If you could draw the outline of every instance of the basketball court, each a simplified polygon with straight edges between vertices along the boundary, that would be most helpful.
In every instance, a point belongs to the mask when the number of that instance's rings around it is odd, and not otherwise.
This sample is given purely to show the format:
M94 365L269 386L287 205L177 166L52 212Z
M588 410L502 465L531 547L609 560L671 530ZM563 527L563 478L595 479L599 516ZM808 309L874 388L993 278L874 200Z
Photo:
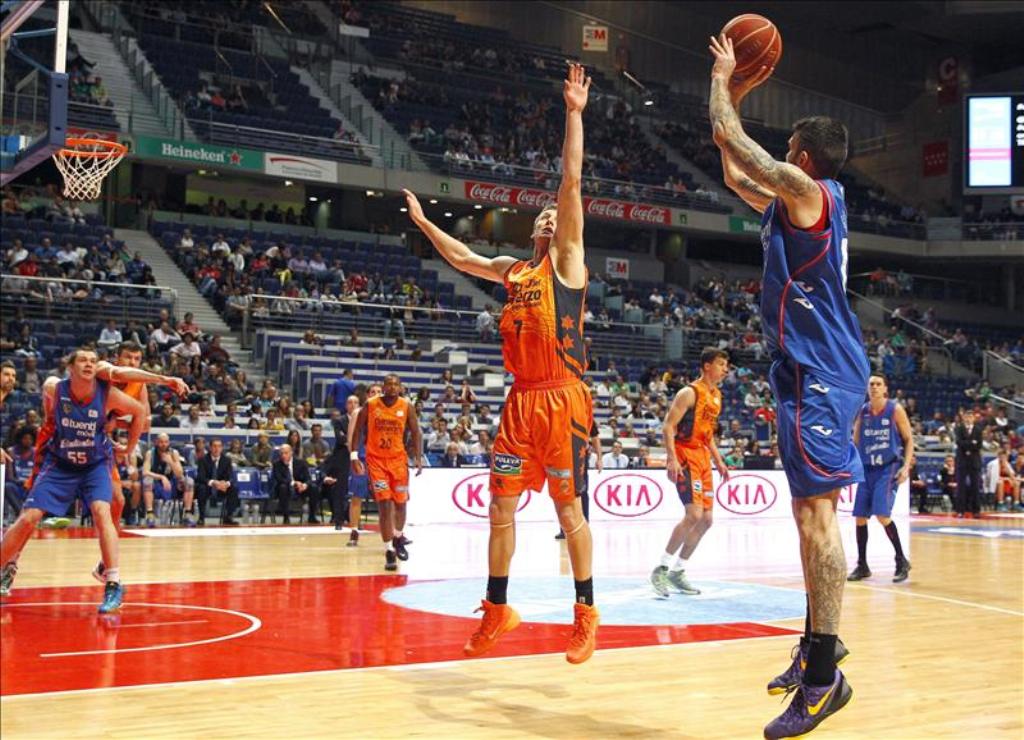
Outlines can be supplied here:
M411 526L411 558L398 575L384 574L380 545L369 532L358 549L344 547L347 535L326 527L142 531L121 540L127 596L122 614L106 617L95 614L102 589L88 577L98 549L89 532L74 530L41 534L25 551L15 592L0 607L2 630L2 732L4 737L197 737L226 736L467 737L757 737L780 703L765 693L765 682L785 668L803 620L803 592L790 523L767 521L716 524L695 556L690 574L702 595L656 600L647 580L669 522L595 522L596 601L603 612L598 651L588 663L574 668L563 659L570 619L571 581L567 554L549 522L521 524L509 596L525 620L487 659L463 660L460 647L477 623L473 613L485 583L486 524ZM912 523L910 581L893 586L890 558L872 554L873 579L847 586L841 634L853 653L843 667L855 691L855 704L820 729L826 737L1017 737L1021 731L1022 624L1024 597L1020 576L1024 519L1013 516L966 522L939 517L916 517Z

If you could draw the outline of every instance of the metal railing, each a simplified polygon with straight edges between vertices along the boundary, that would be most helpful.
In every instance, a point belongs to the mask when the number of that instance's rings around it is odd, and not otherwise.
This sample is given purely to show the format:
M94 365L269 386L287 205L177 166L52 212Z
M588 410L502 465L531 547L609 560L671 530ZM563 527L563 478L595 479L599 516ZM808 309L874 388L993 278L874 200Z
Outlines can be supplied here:
M915 329L923 335L938 343L937 345L925 343L922 348L928 357L926 358L928 367L933 369L944 368L941 374L948 375L952 374L954 359L953 354L946 345L947 338L923 325L908 318L900 316L894 316L894 312L882 304L848 287L847 292L862 302L870 306L884 318L889 321L900 321ZM930 359L933 354L937 361Z
M0 277L0 302L6 318L19 308L24 310L27 316L58 320L83 320L92 321L113 319L124 322L130 319L141 321L158 317L160 309L167 308L172 316L176 315L178 304L177 290L164 286L151 286L94 280L90 281L64 278L13 275L4 272Z
M982 364L983 376L992 387L999 388L1015 387L1019 388L1024 387L1024 368L1017 364L1009 357L1001 355L991 350L985 350L982 355ZM1009 404L1024 410L1024 406L1020 406L1014 402L1009 400Z
M292 152L296 151L310 155L351 161L362 159L370 160L377 147L354 142L347 142L336 139L297 134L269 129L216 122L211 117L193 116L187 118L193 126L201 126L206 133L205 139L214 144L235 146L248 148L255 146Z
M989 222L963 222L961 236L964 241L1024 241L1024 222Z

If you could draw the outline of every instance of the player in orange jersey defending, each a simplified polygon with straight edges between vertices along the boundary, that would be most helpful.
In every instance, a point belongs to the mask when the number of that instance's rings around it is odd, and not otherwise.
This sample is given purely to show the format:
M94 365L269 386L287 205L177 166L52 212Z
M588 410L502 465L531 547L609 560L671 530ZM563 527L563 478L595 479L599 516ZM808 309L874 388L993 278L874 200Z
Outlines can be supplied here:
M491 649L502 635L518 626L520 617L507 603L508 574L515 543L514 518L523 490L540 491L546 481L567 541L575 582L574 628L565 657L571 664L588 660L595 647L599 616L593 597L591 532L582 512L580 497L584 488L592 410L589 394L582 380L587 367L582 321L587 283L584 255L581 180L583 156L583 114L591 84L581 65L573 64L565 81L566 127L563 148L563 175L555 205L548 205L533 222L533 259L523 262L507 256L483 258L427 220L415 195L405 190L410 216L448 262L463 272L504 284L508 293L500 325L505 366L515 379L505 404L493 450L490 484L489 577L481 624L465 645L464 654L478 657Z
M144 410L143 435L149 432L151 412L147 389L148 384L169 386L179 397L189 392L188 386L181 378L156 374L140 369L143 352L142 347L135 342L127 341L119 344L114 364L104 361L97 362L96 378L106 381L140 403ZM111 504L111 517L115 526L119 528L125 503L122 483L117 464L112 467L113 493ZM93 570L92 575L97 581L104 582L105 567L102 559ZM113 419L110 426L117 429L127 428L129 419Z
M385 377L382 387L382 395L369 398L357 417L351 457L353 471L357 476L365 473L358 452L365 432L366 438L366 472L371 490L378 505L381 536L386 545L386 570L397 571L397 559L408 560L403 531L407 509L409 477L408 457L405 445L406 429L410 432L414 458L418 476L422 471L422 436L414 407L407 399L400 396L401 386L399 378L394 373Z
M685 509L684 519L673 530L659 564L651 574L651 582L658 596L667 599L671 588L685 595L696 595L701 592L691 585L685 575L686 563L711 525L714 496L711 465L712 457L724 481L729 479L728 470L717 448L714 436L722 404L719 386L728 372L729 361L727 352L716 348L706 348L701 355L701 374L697 380L683 388L677 393L664 422L664 442L666 451L668 478L674 482Z

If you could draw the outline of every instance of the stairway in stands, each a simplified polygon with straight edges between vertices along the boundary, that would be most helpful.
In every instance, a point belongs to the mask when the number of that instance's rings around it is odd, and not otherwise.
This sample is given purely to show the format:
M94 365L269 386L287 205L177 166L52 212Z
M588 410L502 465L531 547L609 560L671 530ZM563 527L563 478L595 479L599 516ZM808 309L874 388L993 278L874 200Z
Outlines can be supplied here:
M123 240L130 254L137 252L151 268L157 285L167 287L177 291L176 319L181 320L185 313L193 313L195 322L205 333L220 335L222 347L230 354L232 361L237 363L246 374L250 382L257 388L264 378L263 368L252 362L251 351L242 349L240 332L232 330L153 237L145 231L122 229L115 229L115 238Z

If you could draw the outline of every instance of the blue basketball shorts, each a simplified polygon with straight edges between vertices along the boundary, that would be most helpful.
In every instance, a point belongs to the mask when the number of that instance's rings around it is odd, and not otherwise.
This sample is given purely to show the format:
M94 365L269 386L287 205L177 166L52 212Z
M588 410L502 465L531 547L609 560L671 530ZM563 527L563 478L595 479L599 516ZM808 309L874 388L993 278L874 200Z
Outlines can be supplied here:
M47 455L41 464L39 472L35 476L32 487L22 507L39 509L51 515L63 516L79 496L87 507L97 501L110 503L113 495L113 464L111 460L102 461L86 468L74 469L60 463L52 455Z
M773 361L769 379L777 404L777 432L780 457L790 486L792 496L799 498L815 496L864 480L864 470L852 438L853 425L864 402L865 392L841 388L816 376L814 372L784 358Z
M349 486L348 490L351 497L355 497L366 500L370 498L370 494L369 479L368 475L355 475L353 474L349 476Z
M889 518L894 505L897 491L897 477L901 463L897 461L888 465L875 467L865 467L865 480L858 485L856 493L853 512L856 517L867 518L874 516Z

